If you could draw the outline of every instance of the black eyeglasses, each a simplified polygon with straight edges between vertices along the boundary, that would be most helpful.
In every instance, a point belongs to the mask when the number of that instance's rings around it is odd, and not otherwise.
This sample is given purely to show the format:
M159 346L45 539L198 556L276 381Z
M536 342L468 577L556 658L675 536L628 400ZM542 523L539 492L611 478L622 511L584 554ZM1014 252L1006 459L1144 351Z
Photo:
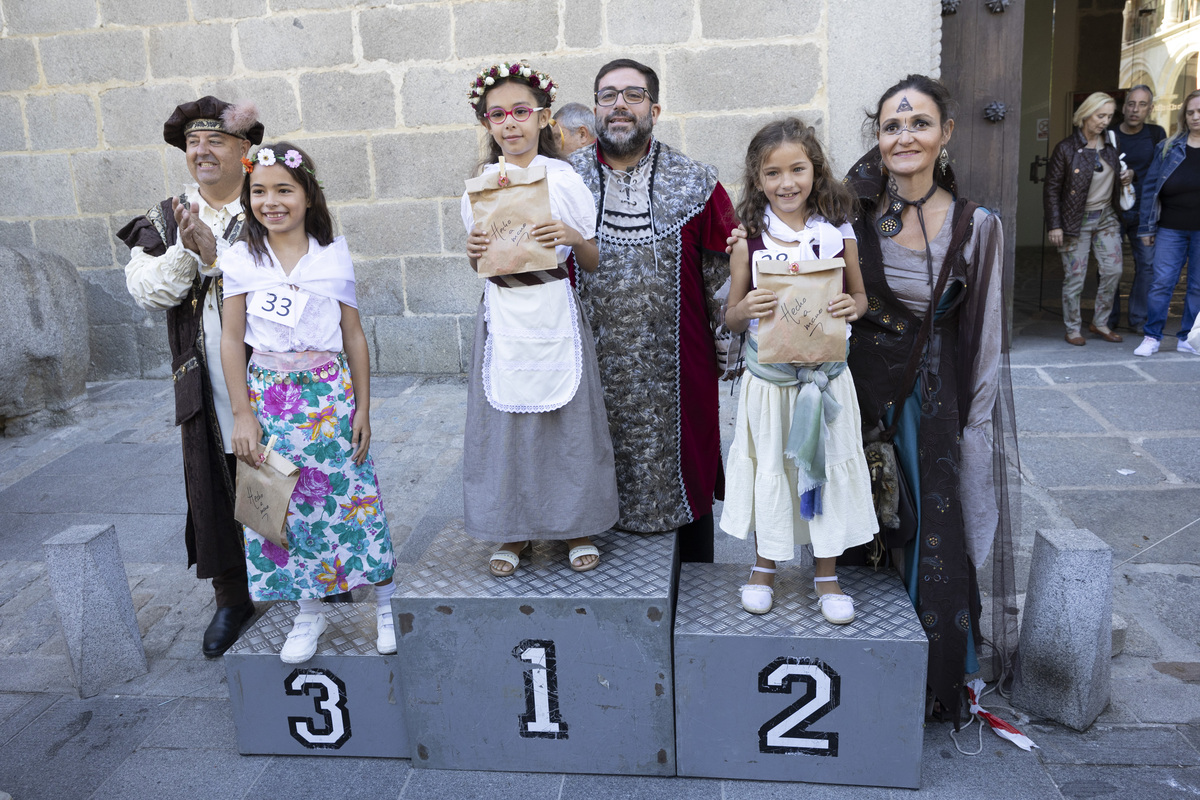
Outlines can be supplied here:
M648 90L640 87L628 87L619 90L610 88L603 89L596 93L595 97L597 105L604 107L613 106L617 101L618 97L623 97L628 105L638 105L650 97Z
M1101 158L1099 150L1093 150L1096 163L1095 163L1094 167L1094 171L1097 173L1102 173L1104 169L1104 164Z

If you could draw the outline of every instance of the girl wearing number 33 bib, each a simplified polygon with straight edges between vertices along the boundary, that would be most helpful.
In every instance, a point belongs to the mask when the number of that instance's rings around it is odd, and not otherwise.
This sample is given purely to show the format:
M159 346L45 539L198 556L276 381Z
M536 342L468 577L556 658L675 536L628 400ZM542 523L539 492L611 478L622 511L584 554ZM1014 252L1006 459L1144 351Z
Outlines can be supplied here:
M761 615L772 608L776 561L792 559L795 544L811 543L815 560L814 590L820 611L829 623L845 624L854 620L853 600L840 589L835 574L836 559L847 549L870 541L878 529L861 438L859 410L853 381L844 361L812 364L760 364L757 358L758 322L777 313L778 302L775 293L755 287L759 259L845 259L843 292L833 298L826 311L851 322L865 312L867 301L858 262L856 241L848 219L852 206L850 194L836 178L812 129L796 118L770 123L754 136L748 150L739 217L748 238L736 241L731 254L731 280L725 323L733 333L747 331L746 363L749 374L744 378L727 465L726 496L720 526L738 539L755 535L757 562L740 596L744 610Z
M253 211L240 240L221 257L225 298L222 331L222 363L235 419L232 444L240 469L257 468L269 437L276 437L275 450L300 467L300 476L290 500L286 527L287 549L280 548L247 527L245 541L251 596L256 600L299 600L299 612L279 656L285 663L301 663L312 657L326 624L321 598L374 583L379 653L396 652L390 605L395 556L370 453L369 352L357 309L354 271L344 237L332 237L333 225L311 158L296 145L282 142L260 148L253 161L244 159L243 207ZM246 345L254 350L247 365Z

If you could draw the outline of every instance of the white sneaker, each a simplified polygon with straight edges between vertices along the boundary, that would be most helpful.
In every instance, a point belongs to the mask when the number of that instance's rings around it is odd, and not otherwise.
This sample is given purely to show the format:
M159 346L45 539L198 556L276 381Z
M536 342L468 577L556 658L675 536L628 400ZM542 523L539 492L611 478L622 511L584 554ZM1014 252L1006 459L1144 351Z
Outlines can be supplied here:
M392 607L388 606L383 608L378 608L376 616L377 626L377 652L381 654L393 654L397 652L397 646L393 621Z
M1148 357L1158 352L1160 347L1160 341L1150 336L1145 336L1141 344L1137 346L1134 351L1134 356Z
M308 660L315 654L320 637L326 627L326 619L323 613L310 614L302 613L296 616L292 630L289 634L280 652L280 657L282 662L291 664L302 663Z
M1177 352L1187 353L1195 355L1200 355L1200 351L1190 345L1186 339L1179 339L1177 345Z

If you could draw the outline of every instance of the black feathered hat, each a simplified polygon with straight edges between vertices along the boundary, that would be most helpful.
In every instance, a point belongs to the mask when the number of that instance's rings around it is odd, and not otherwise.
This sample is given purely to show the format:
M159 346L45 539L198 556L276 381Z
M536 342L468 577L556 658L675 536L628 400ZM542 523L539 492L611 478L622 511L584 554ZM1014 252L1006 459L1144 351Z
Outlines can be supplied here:
M177 106L163 128L163 138L169 144L186 151L186 137L188 133L199 130L217 131L245 139L256 145L261 143L264 135L264 126L258 119L257 109L251 101L231 104L212 96L205 96L198 100Z

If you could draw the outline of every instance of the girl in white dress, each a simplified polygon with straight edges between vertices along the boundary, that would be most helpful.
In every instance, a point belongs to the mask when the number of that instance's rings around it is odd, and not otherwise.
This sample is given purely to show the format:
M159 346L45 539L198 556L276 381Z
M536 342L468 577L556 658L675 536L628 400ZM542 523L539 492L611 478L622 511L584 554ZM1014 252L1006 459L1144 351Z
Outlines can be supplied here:
M775 293L757 288L756 260L781 258L801 260L844 258L844 289L828 306L829 315L853 321L866 311L867 300L859 268L857 244L849 222L851 195L836 178L812 129L796 118L769 123L754 136L747 151L743 198L737 209L748 238L736 241L731 254L731 283L725 322L733 333L747 332L747 376L743 382L727 467L726 499L720 524L724 531L739 538L755 535L757 558L749 583L742 587L741 603L749 613L762 614L771 610L776 562L793 558L795 544L811 544L815 559L814 588L820 610L829 623L845 624L854 620L854 604L836 583L836 560L846 549L869 542L878 528L872 504L869 476L862 446L859 410L853 381L844 361L819 364L760 364L757 359L757 321L771 316L778 305ZM799 441L807 429L823 440L824 462L803 453L822 450ZM821 416L819 424L805 416Z

